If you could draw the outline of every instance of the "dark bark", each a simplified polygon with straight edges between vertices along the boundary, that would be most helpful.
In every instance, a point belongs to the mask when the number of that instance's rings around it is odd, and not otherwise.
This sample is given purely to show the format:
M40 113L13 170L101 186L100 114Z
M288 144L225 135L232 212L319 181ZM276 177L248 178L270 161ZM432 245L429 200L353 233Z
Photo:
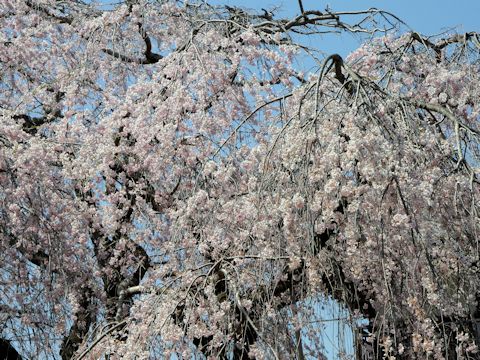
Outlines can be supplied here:
M108 49L103 49L104 52L118 59L128 63L135 63L143 65L154 64L160 61L163 57L163 56L152 51L152 42L150 37L147 33L143 24L138 21L137 25L141 36L145 44L144 58L134 58L124 55L112 50ZM132 4L129 5L129 12L133 11L132 10Z
M107 310L106 317L108 321L115 321L120 322L127 314L122 310L125 304L131 305L131 298L135 293L128 293L126 297L122 297L119 302L119 296L129 288L139 285L148 270L150 266L150 260L148 255L144 248L132 240L128 240L128 244L122 252L121 257L128 257L132 252L137 260L137 267L130 276L122 276L123 271L120 264L115 264L108 275L103 275L103 283L105 292L107 296ZM118 229L112 234L107 234L98 229L92 233L92 240L94 244L94 250L100 268L108 268L110 259L114 256L116 246L121 239L126 236ZM132 192L132 187L125 184L124 185L128 202L123 205L119 205L119 209L125 210L124 214L118 224L131 224L134 219L134 210L136 205L137 195ZM110 167L115 173L115 180L121 184L120 177L124 173L129 181L137 182L141 177L139 174L126 175L125 167L130 159L121 160L118 155L116 163ZM130 146L134 145L136 140L129 134L123 134L123 128L121 126L114 141L117 148L123 141ZM117 191L114 187L107 187L107 195ZM130 116L129 112L125 117Z
M11 344L8 340L0 338L0 360L22 360L23 358Z
M63 360L71 359L74 355L84 340L86 335L87 334L91 324L93 324L95 320L95 313L92 307L92 300L94 295L92 290L89 286L84 289L80 289L79 294L79 310L75 313L76 318L68 334L64 339L61 346L60 353Z
M37 118L24 114L20 115L15 115L13 118L16 120L23 120L22 129L26 132L31 135L35 135L37 132L38 127L48 122L46 118L44 117Z
M61 91L57 91L52 88L47 88L47 91L53 95L57 108L51 108L47 106L43 106L43 116L39 117L35 117L27 114L22 114L14 115L13 119L17 120L22 121L22 130L31 135L36 135L40 126L50 123L64 116L58 106L64 97L65 93Z

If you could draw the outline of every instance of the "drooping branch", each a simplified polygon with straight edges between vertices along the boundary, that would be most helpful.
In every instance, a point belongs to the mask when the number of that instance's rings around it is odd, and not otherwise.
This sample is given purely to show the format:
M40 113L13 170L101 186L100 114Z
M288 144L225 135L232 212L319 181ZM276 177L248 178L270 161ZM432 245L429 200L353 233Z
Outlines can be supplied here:
M476 46L480 49L479 34L475 32L470 32L463 34L456 34L448 38L443 39L435 43L434 43L427 38L423 36L416 32L413 32L411 36L413 40L415 40L432 49L436 54L437 62L441 62L443 54L443 49L452 44L457 43L467 43L467 41L472 40Z
M119 323L114 323L114 325L107 326L103 329L107 329L105 331L98 335L94 341L90 344L89 345L87 349L86 349L75 358L75 360L81 360L85 358L103 339L111 334L116 331L123 328L126 324L126 323L127 322L123 321Z
M213 356L220 359L226 359L233 355L233 359L249 359L249 352L252 345L256 342L260 335L255 323L258 319L254 311L247 311L242 304L237 291L235 290L233 282L229 278L228 272L221 266L229 263L224 259L215 263L208 273L208 276L214 284L214 293L219 303L230 302L233 310L233 319L234 325L226 343L213 344L214 336L210 335L199 336L192 339L192 343L195 345L198 351L208 358ZM184 301L180 301L171 315L173 320L178 326L182 326L187 333L189 326L184 325L186 307ZM197 296L205 296L203 288L193 284L188 285L188 293ZM226 350L232 346L231 353Z

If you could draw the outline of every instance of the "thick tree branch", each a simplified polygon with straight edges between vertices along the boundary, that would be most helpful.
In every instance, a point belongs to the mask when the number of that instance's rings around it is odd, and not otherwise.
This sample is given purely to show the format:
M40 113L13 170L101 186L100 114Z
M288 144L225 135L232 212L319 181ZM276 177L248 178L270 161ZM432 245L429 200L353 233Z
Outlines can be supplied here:
M108 49L102 49L102 51L111 56L120 60L124 62L130 63L134 63L143 65L148 64L153 64L158 62L162 57L161 55L153 53L149 53L146 57L142 59L136 58L132 58L124 55L112 50Z
M87 284L87 287L78 290L77 294L78 296L78 310L75 314L75 320L67 336L63 339L60 351L60 354L63 360L68 360L72 358L85 339L85 335L87 334L91 324L93 324L95 320L95 315L92 306L93 291Z
M156 53L152 52L152 43L150 38L141 23L138 23L138 25L139 31L145 43L146 48L144 53L145 57L146 64L151 64L156 63L164 57Z

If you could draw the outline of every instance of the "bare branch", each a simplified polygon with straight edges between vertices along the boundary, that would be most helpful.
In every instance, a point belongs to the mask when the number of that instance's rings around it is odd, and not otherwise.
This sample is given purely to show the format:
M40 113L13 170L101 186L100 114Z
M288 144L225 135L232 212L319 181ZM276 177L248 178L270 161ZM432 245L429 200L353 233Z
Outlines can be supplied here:
M303 13L305 12L303 7L302 0L298 0L298 2L301 14L305 14Z
M65 16L60 16L53 13L47 8L41 4L35 3L31 0L25 0L25 4L27 5L34 10L42 12L44 14L60 23L72 24L73 20L73 17Z

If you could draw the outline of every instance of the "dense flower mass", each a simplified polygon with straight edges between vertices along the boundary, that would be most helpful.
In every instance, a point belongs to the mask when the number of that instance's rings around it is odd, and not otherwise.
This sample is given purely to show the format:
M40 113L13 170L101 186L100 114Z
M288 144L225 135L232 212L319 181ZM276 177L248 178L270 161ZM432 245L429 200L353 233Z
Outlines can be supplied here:
M256 13L233 7L216 7L200 2L134 0L110 4L86 1L2 0L0 12L0 347L21 358L110 359L212 358L241 359L323 358L316 322L321 316L311 300L329 296L347 308L355 326L356 356L363 359L476 359L480 352L479 200L480 36L475 33L428 38L416 33L378 35L344 59L336 54L321 59L298 38L304 33L314 36L328 29L375 33L379 27L368 25L390 16L375 9L350 14L306 10L289 20L266 11ZM304 74L295 60L307 53L318 65L315 72Z

